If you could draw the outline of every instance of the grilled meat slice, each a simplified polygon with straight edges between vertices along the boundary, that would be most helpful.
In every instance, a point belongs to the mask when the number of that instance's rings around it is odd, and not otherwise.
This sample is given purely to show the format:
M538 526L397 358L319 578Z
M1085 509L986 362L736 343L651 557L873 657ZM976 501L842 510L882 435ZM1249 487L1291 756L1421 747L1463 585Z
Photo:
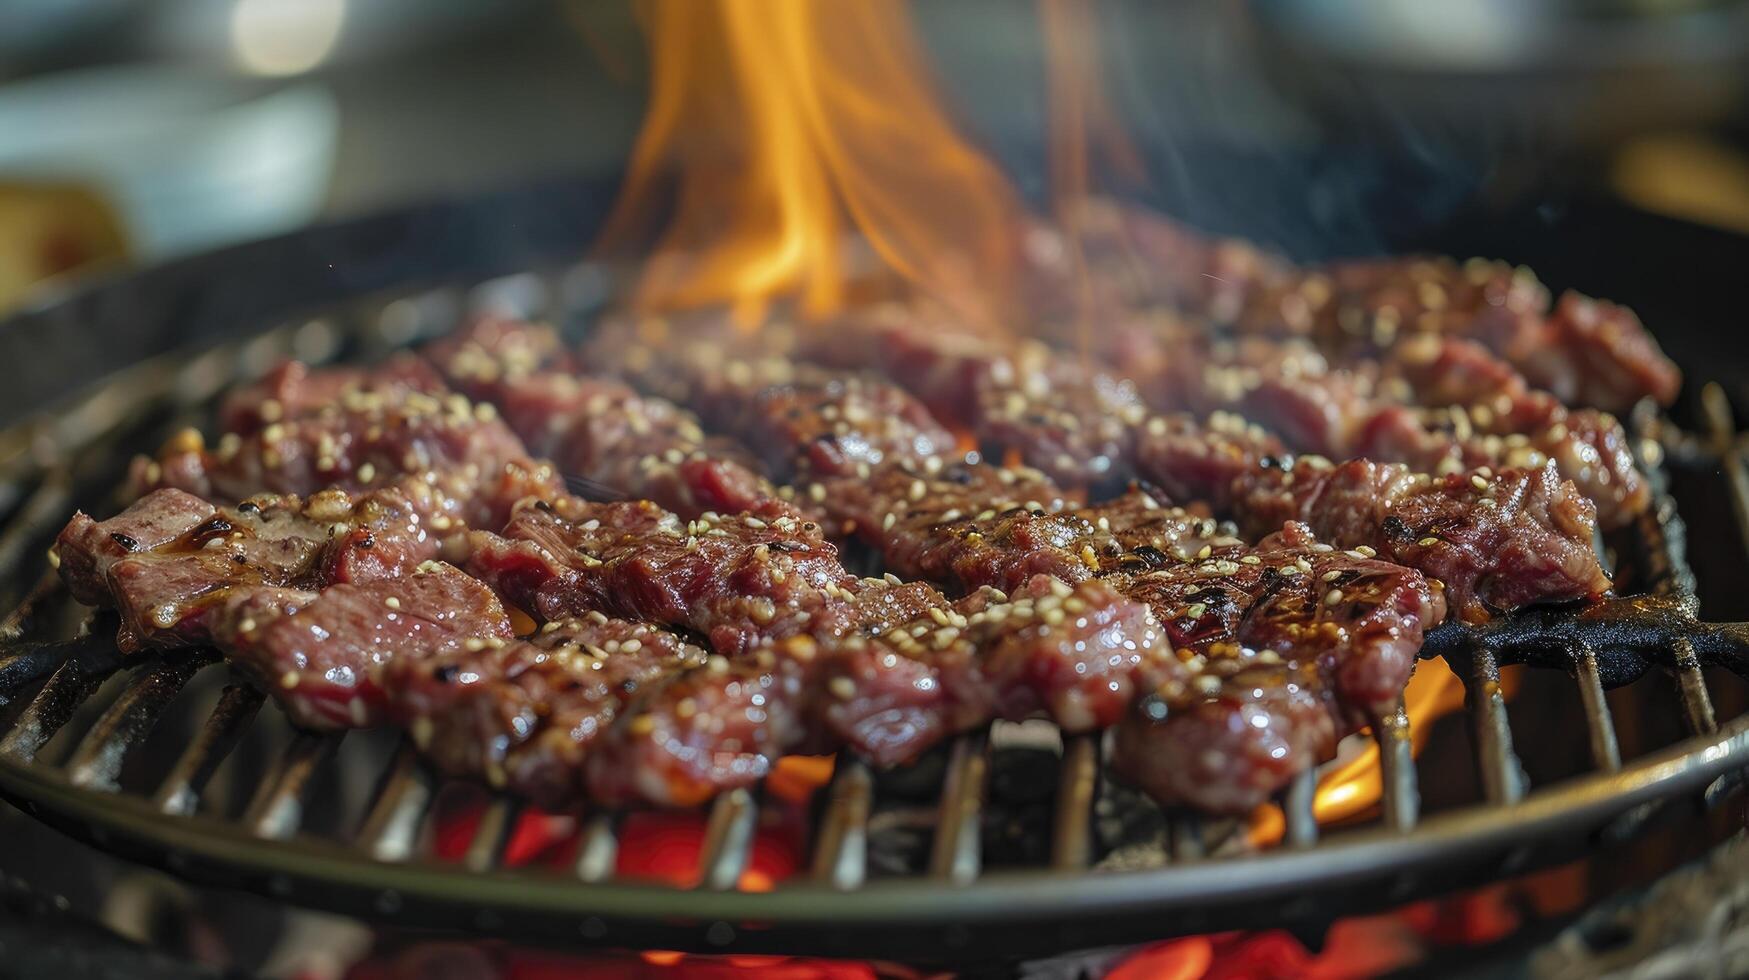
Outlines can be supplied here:
M397 383L378 385L345 386L336 399L300 416L283 418L248 434L228 433L210 450L198 432L189 429L171 440L156 460L137 459L132 476L137 493L170 486L210 499L239 500L260 493L308 495L332 487L352 492L398 486L415 504L435 531L445 531L451 523L485 527L501 525L514 501L529 495L551 496L560 490L559 479L548 465L534 461L490 405L476 405L460 394L432 395Z
M1535 345L1525 345L1521 365L1528 378L1566 403L1588 405L1625 413L1641 398L1649 398L1662 405L1672 404L1681 388L1681 375L1630 309L1569 290L1561 295Z
M756 473L753 455L727 439L706 436L695 416L666 399L641 396L620 380L581 375L551 328L498 318L485 318L430 346L426 353L459 389L496 404L510 426L534 453L553 459L562 473L631 499L649 499L683 516L696 517L707 512L734 513L767 505L777 498L777 489Z
M1281 442L1252 423L1229 413L1219 412L1202 422L1186 415L1156 415L1147 420L1138 439L1135 464L1139 479L1159 488L1173 501L1205 501L1218 512L1229 512L1233 502L1232 488L1237 480L1257 467L1271 468L1289 455Z
M218 416L221 432L250 435L269 425L316 414L352 393L365 392L387 399L399 399L413 393L439 398L450 392L440 377L421 358L401 353L376 366L340 365L314 369L296 360L286 360L257 381L227 393L220 405Z
M355 498L338 491L326 491L307 498L262 496L222 509L178 490L160 490L146 495L118 516L99 523L81 512L64 528L55 546L63 578L79 601L118 608L122 618L122 648L185 646L210 640L209 616L231 592L265 586L316 590L340 582L365 582L398 576L437 554L437 544L421 525L417 509L396 490L377 490Z
M1668 404L1680 386L1680 375L1629 311L1569 292L1551 309L1549 292L1528 270L1500 262L1417 257L1341 261L1302 269L1244 243L1209 239L1144 210L1099 203L1087 209L1079 228L1097 294L1109 298L1096 310L1122 312L1164 303L1241 333L1308 337L1344 359L1356 351L1386 351L1404 337L1426 334L1475 340L1514 365L1537 385L1566 400L1620 412L1644 396ZM1066 265L1043 263L1042 283L1062 283ZM1068 254L1060 248L1042 254Z
M511 601L548 621L596 611L689 630L708 638L715 652L735 656L780 638L815 631L821 618L841 611L860 580L843 569L836 552L815 523L800 521L781 511L774 515L707 516L689 522L648 502L596 504L565 498L521 509L507 525L503 536L476 533L469 568Z
M591 799L604 805L651 804L662 806L695 806L722 792L753 784L768 775L777 757L807 745L809 737L805 707L809 671L805 666L814 644L810 638L798 635L779 642L766 652L767 658L732 662L717 656L705 667L670 674L627 707L626 714L601 737L585 762L584 774Z
M421 751L450 773L477 778L553 808L575 802L583 795L585 762L631 697L672 674L705 664L705 651L651 625L594 615L550 622L527 641L491 636L470 637L442 654L394 659L386 670L384 684L395 720L408 728Z
M510 621L494 595L482 584L434 558L438 545L424 530L414 507L395 490L378 490L355 498L333 490L306 499L258 497L221 509L177 490L159 490L145 496L115 518L100 523L78 513L62 533L55 548L70 589L81 601L118 608L123 622L117 642L124 650L210 644L275 695L295 723L314 728L375 725L382 720L383 695L375 673L394 657L439 653L471 637L508 637Z
M1303 525L1288 524L1253 548L1140 573L1116 584L1126 594L1149 603L1179 653L1193 652L1190 688L1177 695L1161 691L1121 725L1115 767L1164 803L1182 802L1214 811L1239 813L1259 804L1299 772L1333 756L1337 739L1365 723L1370 713L1388 709L1403 692L1425 629L1444 616L1442 601L1418 572L1383 561L1335 550L1317 541Z
M576 375L578 363L556 330L547 325L510 317L486 315L474 318L455 331L426 345L420 353L452 388L477 401L499 403L529 379L541 375Z
M737 433L746 443L762 452L768 473L788 483L800 476L862 476L885 461L941 459L953 453L957 439L939 424L921 403L898 387L882 381L855 376L810 377L803 371L792 384L762 388L746 405Z
M817 343L803 346L803 354L845 367L875 368L914 394L941 417L972 433L991 458L998 461L1010 454L1066 485L1107 492L1126 482L1134 427L1145 411L1134 383L1116 375L1086 370L1061 353L1035 341L975 336L921 304L910 308L889 305L846 316L821 333Z
M604 325L584 356L589 363L605 365L646 390L661 394L693 410L714 431L731 436L759 454L765 475L786 484L834 476L861 475L884 462L944 458L955 450L956 440L915 396L892 384L862 373L833 371L789 359L794 340L779 324L755 337L721 319L707 318L682 324L654 320Z
M1265 454L1265 444L1247 434L1223 435L1210 428L1198 440L1194 423L1184 422L1145 437L1138 454L1143 476L1173 492L1210 501L1252 532L1264 531L1287 520L1306 521L1324 538L1343 547L1370 547L1441 582L1449 591L1452 611L1471 620L1541 602L1558 602L1602 594L1611 585L1594 552L1595 505L1547 461L1540 467L1496 471L1486 468L1433 477L1400 465L1354 460L1334 466L1320 457L1300 459Z
M1006 589L1025 581L1031 574L1023 570L1010 579L979 574L963 581L950 574L937 553L942 537L939 526L965 520L988 521L1000 513L1017 510L1056 512L1069 504L1045 475L1021 468L1005 468L961 461L943 464L932 462L923 466L904 462L875 468L866 479L833 480L810 485L805 492L825 510L832 530L857 537L880 554L883 567L903 578L925 578L964 591L986 584Z
M1254 470L1236 484L1235 510L1255 529L1290 520L1303 520L1325 538L1350 546L1369 546L1385 558L1420 570L1444 584L1449 607L1465 620L1479 621L1529 604L1598 597L1611 586L1593 547L1594 506L1558 475L1552 462L1539 469L1476 472L1431 478L1397 466L1357 460L1333 466L1302 461L1286 467Z
M205 625L211 642L225 654L227 660L272 694L295 724L314 729L376 726L387 720L388 685L379 678L385 666L447 655L479 640L506 641L512 634L509 618L491 590L452 566L435 560L398 577L332 584L318 591L274 586L232 588L217 602Z

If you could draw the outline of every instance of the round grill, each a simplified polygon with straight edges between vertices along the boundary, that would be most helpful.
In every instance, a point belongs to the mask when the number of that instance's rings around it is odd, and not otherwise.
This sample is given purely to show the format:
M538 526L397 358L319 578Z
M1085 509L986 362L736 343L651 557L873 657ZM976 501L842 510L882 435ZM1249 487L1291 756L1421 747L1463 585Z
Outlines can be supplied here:
M1659 805L1687 797L1715 805L1749 762L1749 716L1717 720L1703 667L1744 668L1745 630L1697 621L1680 520L1662 479L1665 466L1701 461L1749 528L1749 480L1721 392L1708 390L1703 436L1687 436L1648 412L1634 420L1643 463L1660 487L1654 511L1607 547L1624 590L1644 597L1581 610L1541 610L1481 632L1447 624L1428 643L1463 679L1478 794L1423 820L1419 783L1440 776L1412 757L1404 712L1374 720L1384 786L1377 819L1329 832L1312 816L1317 773L1304 773L1279 800L1286 822L1282 843L1259 854L1242 845L1242 827L1181 813L1150 816L1164 831L1141 862L1112 855L1102 826L1145 803L1104 783L1100 739L1026 731L1027 742L1057 747L1045 855L1028 866L985 869L993 765L1017 732L1008 725L955 740L931 785L928 857L909 874L882 873L869 860L889 782L841 755L828 788L818 793L808 837L811 861L766 892L741 889L765 801L760 790L730 792L710 808L693 888L616 879L622 814L582 813L568 871L501 866L522 806L507 796L489 797L461 861L436 862L426 852L443 781L385 733L320 736L292 731L259 692L229 678L213 653L195 650L122 660L110 642L114 623L90 618L62 594L42 550L76 503L103 512L127 454L202 416L212 395L289 355L312 361L368 357L447 330L472 309L493 308L583 325L607 295L611 272L595 265L555 265L509 251L539 270L485 279L438 267L448 284L372 292L193 354L162 355L106 377L84 394L0 432L6 515L0 534L0 575L16 606L0 626L0 791L26 811L92 844L197 882L248 889L292 903L421 928L451 929L549 943L943 959L1025 955L1219 929L1313 923L1551 864L1636 831ZM1499 672L1516 663L1569 675L1568 705L1585 726L1556 733L1586 747L1583 772L1533 785L1517 755ZM1686 740L1624 759L1605 688L1635 681L1688 727ZM128 331L127 310L73 301L92 337ZM429 283L432 268L406 275L373 272L371 279ZM556 241L545 255L567 254L572 243ZM1737 535L1730 538L1737 560L1749 555Z

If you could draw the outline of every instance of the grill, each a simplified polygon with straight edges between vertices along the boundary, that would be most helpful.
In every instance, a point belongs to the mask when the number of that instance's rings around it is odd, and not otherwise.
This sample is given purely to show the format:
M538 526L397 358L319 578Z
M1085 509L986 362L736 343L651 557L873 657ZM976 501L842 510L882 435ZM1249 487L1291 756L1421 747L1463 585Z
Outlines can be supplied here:
M42 549L76 502L101 511L130 447L151 444L171 427L199 420L213 394L289 355L312 361L370 356L446 330L471 309L490 308L583 324L607 296L614 272L594 264L544 264L533 272L374 292L195 354L164 355L111 375L80 397L1 432L0 582L16 602L0 626L0 793L29 813L97 847L206 885L242 888L295 904L408 927L491 934L532 943L895 957L895 934L909 960L1029 955L1219 929L1314 924L1529 870L1638 833L1660 808L1687 799L1718 807L1749 764L1749 715L1719 722L1704 669L1749 673L1749 625L1699 622L1682 521L1666 486L1666 469L1715 470L1714 485L1749 534L1749 480L1724 392L1708 387L1695 434L1647 411L1632 420L1643 462L1659 487L1656 505L1634 528L1605 544L1627 597L1580 610L1544 609L1480 630L1449 624L1434 632L1425 654L1445 656L1464 682L1478 797L1425 818L1405 712L1373 720L1384 785L1377 819L1330 834L1314 819L1315 773L1304 773L1279 800L1286 828L1280 846L1250 853L1231 823L1171 812L1152 867L1124 868L1096 839L1101 812L1145 806L1103 780L1100 738L1044 736L1057 761L1046 857L1029 867L984 869L993 767L1018 734L1037 744L1034 725L962 736L950 746L935 786L928 856L911 874L877 874L869 856L886 782L859 762L841 757L812 817L810 865L768 891L740 890L766 800L760 790L730 792L710 808L692 888L616 878L621 815L584 813L569 872L504 868L504 852L522 808L513 798L490 796L460 862L435 862L422 851L445 782L384 733L320 736L292 731L257 690L231 681L213 653L194 649L123 661L109 641L115 624L74 607L42 560ZM1518 665L1566 673L1587 734L1588 767L1573 777L1533 787L1516 751L1500 671ZM1656 699L1686 722L1689 738L1625 758L1605 690L1633 683L1660 688Z

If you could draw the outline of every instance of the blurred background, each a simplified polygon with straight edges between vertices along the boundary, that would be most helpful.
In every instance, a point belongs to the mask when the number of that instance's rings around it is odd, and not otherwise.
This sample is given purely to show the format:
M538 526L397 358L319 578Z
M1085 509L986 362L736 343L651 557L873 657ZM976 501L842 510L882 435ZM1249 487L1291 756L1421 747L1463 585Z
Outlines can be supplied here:
M631 4L615 0L13 0L0 6L0 312L42 303L85 277L416 201L460 198L554 174L613 175L623 166L643 109L647 55ZM1412 244L1462 210L1559 206L1573 194L1616 197L1637 207L1749 232L1749 159L1745 139L1749 5L1721 0L1182 0L1101 0L1093 10L1106 89L1143 167L1097 176L1210 230L1243 233L1298 254L1358 253ZM939 0L914 5L914 17L958 122L1031 195L1045 192L1045 44L1033 0Z

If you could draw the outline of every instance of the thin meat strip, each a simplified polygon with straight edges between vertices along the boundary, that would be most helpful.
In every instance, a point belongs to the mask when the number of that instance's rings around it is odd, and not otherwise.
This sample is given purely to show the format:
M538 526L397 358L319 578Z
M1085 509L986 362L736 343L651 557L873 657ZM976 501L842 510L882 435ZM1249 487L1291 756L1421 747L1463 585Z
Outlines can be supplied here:
M438 543L423 528L416 508L395 490L377 490L355 498L336 490L307 497L254 497L233 507L218 507L181 491L160 489L145 496L117 516L101 522L77 513L58 538L53 553L71 593L83 603L116 608L122 620L118 643L124 651L210 644L275 695L296 724L319 728L380 724L384 702L376 675L385 663L402 655L428 655L472 637L509 636L509 618L488 588L451 566L434 560Z
M1290 520L1306 521L1322 536L1344 547L1367 547L1426 573L1448 589L1452 610L1464 619L1476 620L1529 605L1597 597L1611 585L1594 550L1595 506L1549 462L1538 468L1474 471L1434 477L1401 466L1356 460L1334 465L1319 457L1296 458L1274 454L1270 439L1237 427L1207 428L1179 420L1150 427L1137 452L1143 476L1186 498L1208 500L1255 534Z
M533 453L553 459L563 473L610 492L635 499L648 499L689 518L711 511L733 513L754 508L776 497L777 489L755 472L752 455L728 439L707 437L695 416L664 398L641 396L621 381L585 375L551 328L503 318L481 318L430 346L425 353L448 380L472 396L494 404Z
M531 639L471 638L440 655L392 660L385 681L395 719L407 728L419 749L449 773L478 779L553 808L575 803L585 794L585 762L628 702L645 687L706 663L705 650L647 624L593 614L546 623Z
M261 385L232 397L221 415L235 427L210 448L199 432L190 428L172 438L156 458L136 460L130 479L136 494L167 486L212 500L237 501L261 493L307 496L329 488L358 492L393 486L405 494L435 531L500 525L514 502L528 495L550 496L560 491L558 476L548 464L534 460L490 404L475 404L461 394L428 390L436 382L398 360L380 369L339 368L310 371L289 364Z

